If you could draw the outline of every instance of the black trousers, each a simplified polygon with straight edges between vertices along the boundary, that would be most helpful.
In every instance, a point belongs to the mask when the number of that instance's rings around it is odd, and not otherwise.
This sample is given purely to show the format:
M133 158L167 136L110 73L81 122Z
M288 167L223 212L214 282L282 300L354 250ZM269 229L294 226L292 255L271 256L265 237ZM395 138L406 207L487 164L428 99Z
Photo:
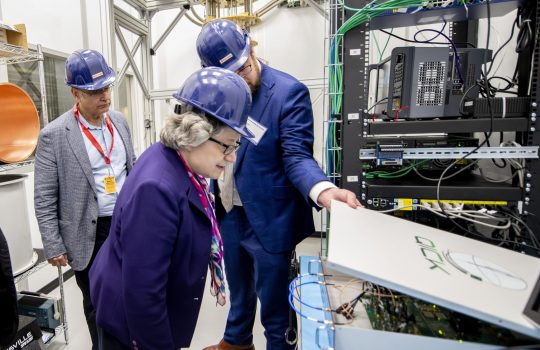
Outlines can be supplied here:
M131 348L124 345L116 338L108 333L100 327L98 325L97 330L99 338L99 350L128 350Z
M111 217L99 217L97 221L95 246L88 266L83 270L74 272L77 284L82 292L83 298L83 307L85 316L92 342L92 350L98 350L98 335L96 323L96 317L94 308L92 305L90 297L89 271L98 252L104 242L108 236L111 224Z

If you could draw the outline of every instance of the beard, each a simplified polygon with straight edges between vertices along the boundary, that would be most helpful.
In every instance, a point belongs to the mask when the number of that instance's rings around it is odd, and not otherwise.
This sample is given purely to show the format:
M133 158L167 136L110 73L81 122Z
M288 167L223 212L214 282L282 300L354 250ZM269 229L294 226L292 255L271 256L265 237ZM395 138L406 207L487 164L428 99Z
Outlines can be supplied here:
M261 73L259 65L257 61L256 60L254 66L253 64L253 69L256 74L255 75L256 78L255 78L253 82L248 82L248 86L249 86L252 93L253 94L258 90L261 84Z

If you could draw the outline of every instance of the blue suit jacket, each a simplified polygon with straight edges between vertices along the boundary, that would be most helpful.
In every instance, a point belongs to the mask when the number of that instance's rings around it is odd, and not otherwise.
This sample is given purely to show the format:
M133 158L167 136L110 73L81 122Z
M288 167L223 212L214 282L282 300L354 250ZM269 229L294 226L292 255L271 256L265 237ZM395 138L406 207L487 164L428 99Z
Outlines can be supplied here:
M180 347L189 347L193 334L203 295L211 244L211 225L196 191L189 179L187 173L176 152L157 142L143 153L127 178L116 204L109 236L97 255L90 272L91 299L97 314L97 324L126 345L131 347L135 341L139 349L176 349Z
M251 117L268 129L257 146L244 141L238 152L234 173L237 188L249 221L265 250L276 253L293 249L296 244L314 232L312 208L315 204L309 197L309 192L316 183L328 180L313 157L313 118L310 98L307 87L292 76L262 64L261 85L254 95Z

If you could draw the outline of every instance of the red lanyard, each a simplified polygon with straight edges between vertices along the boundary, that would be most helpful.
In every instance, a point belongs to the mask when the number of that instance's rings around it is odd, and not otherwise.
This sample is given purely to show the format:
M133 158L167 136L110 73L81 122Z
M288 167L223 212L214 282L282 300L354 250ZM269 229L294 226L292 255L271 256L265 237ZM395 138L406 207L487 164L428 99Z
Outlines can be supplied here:
M92 144L105 159L106 164L110 166L110 157L114 144L114 130L108 114L106 114L105 119L106 125L111 135L111 145L108 153L106 156L101 146L92 134L84 124L80 120L78 108L77 104L75 104L74 109L74 115L77 120L82 128L83 132Z

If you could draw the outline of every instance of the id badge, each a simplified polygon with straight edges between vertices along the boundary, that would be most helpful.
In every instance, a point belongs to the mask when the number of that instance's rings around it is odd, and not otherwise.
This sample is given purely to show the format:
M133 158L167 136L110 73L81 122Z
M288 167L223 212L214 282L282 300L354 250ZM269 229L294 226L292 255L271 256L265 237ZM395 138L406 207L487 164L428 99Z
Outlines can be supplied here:
M246 124L246 128L252 133L253 137L247 138L249 142L250 142L255 145L259 145L258 144L264 135L267 130L267 128L250 117L248 117Z
M108 194L116 193L116 186L115 177L113 176L105 176L104 179L105 192Z

